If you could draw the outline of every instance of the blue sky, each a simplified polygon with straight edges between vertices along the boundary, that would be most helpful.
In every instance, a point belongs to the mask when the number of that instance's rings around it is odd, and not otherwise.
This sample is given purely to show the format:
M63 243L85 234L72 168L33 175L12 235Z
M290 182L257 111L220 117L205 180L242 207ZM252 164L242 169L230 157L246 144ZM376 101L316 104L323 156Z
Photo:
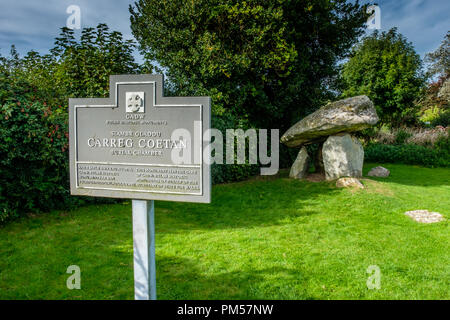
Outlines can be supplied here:
M49 49L53 47L54 38L59 34L59 28L65 25L69 15L65 11L69 5L78 5L81 10L81 27L94 26L104 21L111 29L121 31L126 39L133 39L130 28L128 6L135 2L131 0L12 0L0 0L0 51L1 55L7 55L11 44L15 44L21 54L33 49L41 53L47 53ZM419 54L423 57L425 53L433 51L439 46L450 26L450 0L379 0L377 2L381 9L381 30L387 30L392 27L397 26L400 32L412 42ZM362 0L363 3L373 2Z

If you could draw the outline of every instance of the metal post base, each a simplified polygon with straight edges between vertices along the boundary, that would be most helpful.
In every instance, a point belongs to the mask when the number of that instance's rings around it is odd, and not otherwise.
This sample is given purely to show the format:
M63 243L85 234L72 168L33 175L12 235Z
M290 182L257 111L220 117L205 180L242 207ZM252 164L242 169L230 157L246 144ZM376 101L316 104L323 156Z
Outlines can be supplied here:
M132 200L133 237L134 267L135 300L156 300L156 276L155 253L155 238L154 215L154 201L138 200Z

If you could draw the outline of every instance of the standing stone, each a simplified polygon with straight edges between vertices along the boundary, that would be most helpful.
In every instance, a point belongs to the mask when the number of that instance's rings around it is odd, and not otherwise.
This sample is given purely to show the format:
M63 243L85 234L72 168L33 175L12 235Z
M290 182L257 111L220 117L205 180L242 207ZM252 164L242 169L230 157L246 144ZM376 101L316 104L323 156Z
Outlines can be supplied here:
M361 177L364 157L364 151L362 146L358 139L346 133L346 134L335 135L328 137L323 146L322 152L325 172L325 176L326 180L334 180L343 177Z
M387 169L381 166L378 166L373 168L368 172L368 176L379 177L388 177L390 173L391 172Z
M290 178L301 179L305 177L308 171L309 165L309 156L305 147L302 147L296 159L291 167L290 173L289 176Z

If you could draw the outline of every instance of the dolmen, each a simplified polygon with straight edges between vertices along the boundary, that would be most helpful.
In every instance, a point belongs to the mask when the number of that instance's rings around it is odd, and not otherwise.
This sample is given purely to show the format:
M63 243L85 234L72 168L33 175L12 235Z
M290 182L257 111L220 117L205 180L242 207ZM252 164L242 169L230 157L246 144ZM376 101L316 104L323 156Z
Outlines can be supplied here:
M291 168L290 178L302 179L307 175L310 163L310 156L304 146L318 142L319 146L315 164L316 170L323 172L326 180L334 180L343 177L361 177L364 157L364 151L360 141L351 134L373 126L380 120L372 102L367 96L361 95L329 103L301 120L287 130L281 138L281 142L289 147L300 148L298 155Z

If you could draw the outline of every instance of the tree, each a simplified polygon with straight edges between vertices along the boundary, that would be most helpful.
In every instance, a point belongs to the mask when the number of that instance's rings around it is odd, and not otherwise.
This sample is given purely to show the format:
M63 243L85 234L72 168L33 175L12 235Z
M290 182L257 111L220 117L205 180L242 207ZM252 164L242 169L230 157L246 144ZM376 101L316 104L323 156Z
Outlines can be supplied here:
M42 55L34 51L29 52L22 59L12 45L10 57L0 57L0 222L25 213L67 206L75 202L86 201L70 197L69 184L67 103L69 97L103 97L109 94L109 74L140 72L132 54L134 45L131 41L124 41L120 32L109 32L106 25L101 24L96 28L86 28L82 30L80 41L75 38L72 30L63 27L62 32L50 54Z
M437 125L448 126L450 119L450 36L450 32L449 30L440 46L436 51L429 53L425 56L425 60L428 64L428 75L433 81L429 83L426 93L424 94L419 103L421 107L421 120L432 125Z
M20 79L36 90L36 96L48 103L66 105L69 97L106 97L109 93L109 78L110 74L138 73L140 69L133 56L135 45L132 40L124 40L122 34L116 31L110 32L107 24L100 24L95 28L82 28L80 39L76 39L73 30L63 27L59 36L55 40L55 46L51 49L49 54L41 55L35 51L31 50L22 59L12 45L10 57L0 59L1 66L9 75L11 81Z
M228 0L167 1L159 0L138 0L130 9L132 31L148 64L158 65L166 70L173 92L179 95L207 95L213 98L213 114L218 115L226 113L249 121L254 126L285 129L302 116L314 110L325 98L327 81L336 74L336 64L346 53L362 32L366 16L358 1L354 3L344 0L295 1L289 0L246 1Z
M382 123L397 126L409 120L413 121L416 117L416 107L415 102L419 97L425 85L425 78L422 71L422 63L420 57L409 42L394 28L386 32L380 33L376 31L365 38L353 48L349 59L343 66L342 73L343 97L365 94L373 101Z
M450 31L448 31L443 41L440 46L437 50L426 55L425 60L429 64L428 68L428 72L430 76L439 76L440 78L447 79L450 75Z
M107 24L100 24L95 28L83 28L81 35L80 40L75 39L73 30L65 27L61 28L61 35L56 39L55 46L51 52L56 61L54 71L54 78L56 86L60 87L64 92L61 94L66 97L103 97L108 95L109 91L109 76L112 74L128 74L140 72L138 66L134 60L133 53L135 46L132 40L123 40L122 34L116 31L110 32Z

